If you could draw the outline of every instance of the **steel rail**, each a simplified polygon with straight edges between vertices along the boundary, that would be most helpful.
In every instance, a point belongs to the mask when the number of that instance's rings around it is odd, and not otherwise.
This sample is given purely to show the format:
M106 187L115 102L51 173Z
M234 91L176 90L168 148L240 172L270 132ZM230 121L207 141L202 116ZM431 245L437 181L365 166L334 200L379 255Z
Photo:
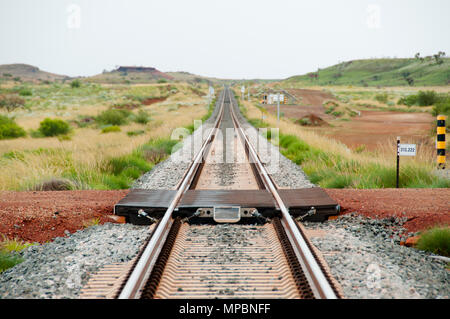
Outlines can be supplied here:
M222 93L221 109L213 127L209 133L207 138L203 143L201 148L190 165L186 175L185 174L171 203L154 231L150 240L144 250L139 260L133 270L130 276L117 299L135 299L140 298L141 292L146 282L149 277L162 248L168 234L173 223L172 214L183 194L188 188L198 167L208 145L212 140L212 138L215 133L223 115L224 104L226 89Z
M254 160L257 168L261 175L265 184L277 203L282 214L281 222L298 259L307 278L311 288L314 294L315 298L326 299L338 299L330 284L326 278L303 237L284 203L278 193L277 188L271 179L260 159L257 153L238 121L234 109L234 104L230 97L230 107L233 120L240 136L247 146L252 159Z

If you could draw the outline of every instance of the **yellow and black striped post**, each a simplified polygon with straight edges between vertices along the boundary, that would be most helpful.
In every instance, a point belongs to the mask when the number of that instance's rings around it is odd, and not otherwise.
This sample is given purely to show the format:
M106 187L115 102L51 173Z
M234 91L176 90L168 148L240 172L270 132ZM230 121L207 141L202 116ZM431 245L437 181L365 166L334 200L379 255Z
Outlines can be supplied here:
M445 121L446 117L441 115L440 115L438 116L437 117L437 144L436 142L437 150L437 157L438 169L445 169L445 165L446 153L445 155L446 147L446 140L445 142L446 134L446 125Z

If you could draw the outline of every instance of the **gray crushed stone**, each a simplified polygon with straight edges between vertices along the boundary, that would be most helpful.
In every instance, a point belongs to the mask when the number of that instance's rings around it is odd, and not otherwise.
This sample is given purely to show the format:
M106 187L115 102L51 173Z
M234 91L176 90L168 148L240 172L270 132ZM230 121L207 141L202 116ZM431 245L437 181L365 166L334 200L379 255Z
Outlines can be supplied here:
M149 234L149 228L127 224L115 224L108 223L101 225L93 226L76 232L67 237L58 237L52 242L44 244L31 246L23 250L20 254L24 261L0 274L0 299L43 299L78 298L81 289L87 282L90 275L96 272L103 266L109 264L128 261L138 254L139 249Z
M446 268L446 262L429 253L400 245L401 235L405 230L402 226L407 218L371 219L358 215L351 214L342 216L336 220L319 223L305 222L304 226L308 229L327 231L324 237L312 237L311 241L322 253L330 268L332 274L342 286L346 298L357 299L410 299L414 298L427 299L448 299L450 295L450 273Z

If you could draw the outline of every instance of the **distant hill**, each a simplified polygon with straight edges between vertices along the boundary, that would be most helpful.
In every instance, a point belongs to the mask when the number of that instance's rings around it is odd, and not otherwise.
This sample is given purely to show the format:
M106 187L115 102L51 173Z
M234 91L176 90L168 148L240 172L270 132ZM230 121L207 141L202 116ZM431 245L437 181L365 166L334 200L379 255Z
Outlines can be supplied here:
M166 73L160 71L155 68L151 67L131 66L120 66L116 69L111 71L105 71L101 74L89 77L82 78L85 80L90 82L107 83L119 84L120 83L154 83L160 81L170 81L174 80L174 77Z
M70 79L70 77L51 73L40 70L39 68L31 65L25 64L6 64L4 65L0 65L0 78L6 80L12 80L20 78L21 81L28 81L32 82L45 81L53 81L57 80Z
M171 76L177 81L183 82L198 83L206 82L207 83L214 83L222 81L218 78L214 78L202 76L182 71L178 71L176 72L167 72L165 73Z
M450 58L442 58L442 63L438 65L434 59L426 59L422 60L416 59L407 58L403 59L375 59L357 60L345 62L314 72L298 76L294 76L280 82L285 85L302 85L306 86L313 85L344 85L367 86L405 86L412 85L417 86L450 85Z

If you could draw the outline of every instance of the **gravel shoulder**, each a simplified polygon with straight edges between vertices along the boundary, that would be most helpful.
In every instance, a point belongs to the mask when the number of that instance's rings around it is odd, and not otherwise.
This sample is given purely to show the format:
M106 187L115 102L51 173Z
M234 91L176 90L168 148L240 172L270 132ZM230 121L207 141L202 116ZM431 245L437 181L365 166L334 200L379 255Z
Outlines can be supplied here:
M360 215L348 214L335 220L322 223L304 223L305 228L312 235L311 241L321 252L328 264L332 274L339 282L347 299L411 299L415 298L438 299L448 299L450 295L450 271L446 269L446 262L436 258L432 254L399 245L398 238L405 230L403 226L406 218L371 219Z
M129 261L137 254L140 247L149 234L149 228L127 224L115 224L107 223L100 226L93 226L77 232L68 237L58 237L53 242L42 245L37 245L26 248L21 254L25 261L3 272L0 276L0 299L44 299L77 298L82 287L87 283L89 276L97 271L103 266L109 264Z

